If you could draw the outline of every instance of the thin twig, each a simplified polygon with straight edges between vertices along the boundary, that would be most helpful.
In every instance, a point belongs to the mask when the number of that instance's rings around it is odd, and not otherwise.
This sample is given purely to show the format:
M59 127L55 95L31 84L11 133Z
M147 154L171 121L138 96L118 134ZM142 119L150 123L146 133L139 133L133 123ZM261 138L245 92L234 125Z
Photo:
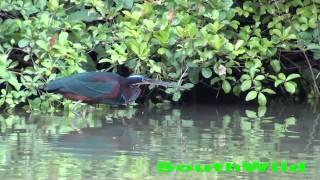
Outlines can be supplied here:
M312 75L312 77L314 84L314 88L316 92L318 98L320 94L319 88L318 90L316 79L314 73L312 69L312 64L311 66L310 60L304 50L305 49L300 48L300 49L302 52L305 58L305 60L306 60L309 67L309 69Z
M188 66L187 66L183 73L181 75L177 84L179 87L181 85L183 77L185 77L186 73L189 68Z

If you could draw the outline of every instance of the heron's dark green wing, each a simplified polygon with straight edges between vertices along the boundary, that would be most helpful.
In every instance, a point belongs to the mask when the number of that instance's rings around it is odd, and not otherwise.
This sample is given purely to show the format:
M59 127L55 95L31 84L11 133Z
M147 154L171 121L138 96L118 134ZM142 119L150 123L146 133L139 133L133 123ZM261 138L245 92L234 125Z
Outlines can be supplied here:
M63 82L63 87L62 91L66 93L71 93L95 99L98 98L113 98L118 96L120 89L120 84L118 80L114 78L101 76L101 74L88 74L85 76L78 76L80 75L70 77L65 79Z

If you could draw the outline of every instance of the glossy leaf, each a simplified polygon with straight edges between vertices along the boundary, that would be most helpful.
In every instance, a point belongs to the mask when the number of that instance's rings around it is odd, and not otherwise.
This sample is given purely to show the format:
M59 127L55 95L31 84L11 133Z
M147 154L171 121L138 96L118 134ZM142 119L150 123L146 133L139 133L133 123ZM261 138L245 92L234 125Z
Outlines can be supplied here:
M260 92L258 95L258 102L260 106L265 106L267 102L266 96L262 93Z
M224 80L222 84L222 89L223 89L225 93L229 93L231 89L231 87L230 83L226 80Z
M209 68L202 68L201 72L203 77L208 78L210 78L212 75L212 70Z
M290 92L288 93L293 94L294 93L296 88L294 84L291 82L286 82L285 81L284 86L287 92Z
M281 70L280 62L277 60L272 60L270 63L274 71L277 73Z
M241 91L244 91L242 92L246 91L251 88L252 84L252 80L248 79L249 80L245 80L241 85Z
M301 77L300 74L290 74L286 79L286 81L288 81Z
M245 99L246 101L250 101L256 98L258 93L257 92L253 90L254 91L251 91L247 94Z

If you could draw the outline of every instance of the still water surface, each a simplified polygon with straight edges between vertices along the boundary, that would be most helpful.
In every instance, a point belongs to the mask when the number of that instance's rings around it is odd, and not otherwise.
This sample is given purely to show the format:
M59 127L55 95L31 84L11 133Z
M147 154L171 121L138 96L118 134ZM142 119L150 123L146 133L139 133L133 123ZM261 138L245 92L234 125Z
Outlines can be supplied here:
M319 111L303 104L279 104L275 103L267 108L247 107L240 105L199 105L175 107L146 107L114 109L98 108L92 109L85 120L62 114L40 114L36 113L26 114L18 111L13 114L0 114L0 179L26 179L30 180L45 179L103 179L187 179L314 179L318 179L320 175L320 141L319 124L320 118ZM240 164L244 161L282 162L295 163L302 162L306 163L305 173L281 172L233 172L229 173L217 172L175 172L161 173L157 172L156 165L158 161L169 161L173 163L202 164L208 164L216 162L232 162Z

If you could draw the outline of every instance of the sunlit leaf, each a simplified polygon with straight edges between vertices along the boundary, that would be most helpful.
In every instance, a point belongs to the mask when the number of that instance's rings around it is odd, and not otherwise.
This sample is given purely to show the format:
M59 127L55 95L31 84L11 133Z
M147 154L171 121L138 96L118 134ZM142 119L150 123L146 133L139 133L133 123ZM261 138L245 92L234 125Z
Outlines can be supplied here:
M257 92L253 90L254 91L251 91L247 94L245 99L246 101L250 101L256 98L258 93Z
M291 81L289 80L295 79L301 77L300 74L290 74L286 79L286 81Z
M262 93L260 92L258 95L258 102L260 106L265 106L267 102L266 96Z
M274 71L277 73L281 70L281 68L279 60L272 60L270 63Z
M284 84L286 91L290 93L291 94L293 94L294 93L296 88L294 84L291 82L285 82Z
M222 89L223 89L225 93L229 93L231 89L231 87L230 83L226 80L224 80L222 84Z
M241 85L241 91L246 91L251 88L252 84L252 80L250 79L248 79L244 81Z

